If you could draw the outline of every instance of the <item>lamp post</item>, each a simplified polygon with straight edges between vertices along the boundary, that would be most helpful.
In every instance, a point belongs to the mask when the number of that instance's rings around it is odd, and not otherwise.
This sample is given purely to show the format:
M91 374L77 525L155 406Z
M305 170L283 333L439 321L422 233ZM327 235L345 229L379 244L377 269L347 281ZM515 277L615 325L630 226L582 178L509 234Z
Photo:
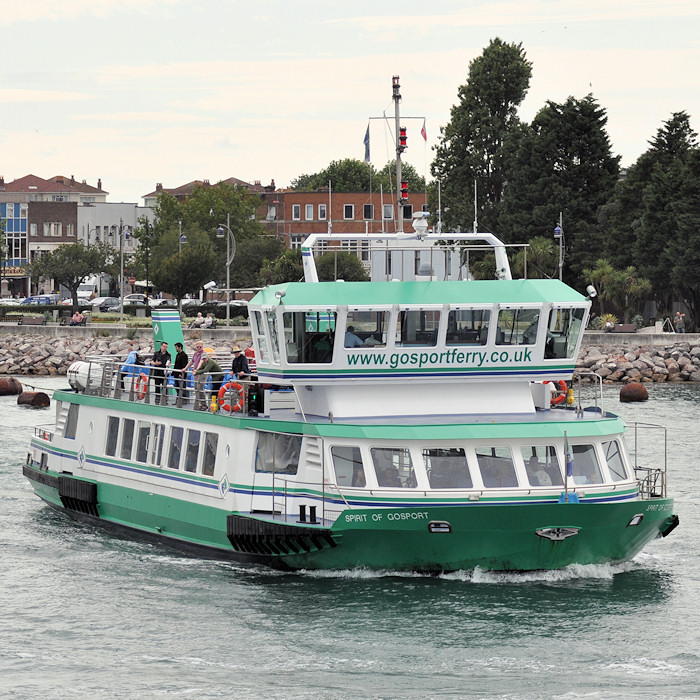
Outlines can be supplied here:
M563 255L563 229L561 225L561 214L560 219L559 225L556 226L554 232L554 238L559 240L559 257L558 261L559 275L559 280L562 281Z
M230 266L235 256L236 250L236 241L230 227L230 214L227 214L227 225L220 224L217 230L217 238L223 238L225 232L228 234L227 241L226 274L226 326L229 327L230 323Z
M187 239L186 235L182 233L182 220L178 221L179 227L179 253L181 256L182 250L182 245L186 243Z

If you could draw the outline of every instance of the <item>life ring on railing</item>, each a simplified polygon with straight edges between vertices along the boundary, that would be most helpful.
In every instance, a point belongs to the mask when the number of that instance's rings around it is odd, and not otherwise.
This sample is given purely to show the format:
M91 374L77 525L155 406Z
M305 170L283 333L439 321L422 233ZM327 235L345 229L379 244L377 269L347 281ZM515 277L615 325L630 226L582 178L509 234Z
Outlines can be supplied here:
M242 412L244 404L245 393L242 385L236 382L228 382L222 385L218 393L218 401L220 409L224 409L230 413L233 412ZM238 401L232 405L225 403L224 398L227 392L234 390L238 393Z
M568 386L564 380L560 380L552 382L549 381L551 380L547 380L542 383L547 384L552 383L558 390L556 394L553 393L551 399L551 405L558 405L562 403L566 400L568 390Z
M135 391L136 396L139 400L143 400L146 396L147 389L148 385L148 375L144 373L141 373L136 380Z

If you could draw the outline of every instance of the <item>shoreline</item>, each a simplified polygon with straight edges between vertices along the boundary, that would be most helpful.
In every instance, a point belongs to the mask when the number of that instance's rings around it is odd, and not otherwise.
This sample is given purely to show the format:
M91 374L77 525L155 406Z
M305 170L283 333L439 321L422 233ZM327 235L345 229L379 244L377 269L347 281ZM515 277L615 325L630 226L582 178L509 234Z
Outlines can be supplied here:
M147 327L137 329L116 324L90 324L84 327L70 327L51 324L44 326L18 326L12 323L0 323L0 376L55 376L65 375L70 364L89 355L111 355L124 358L132 348L144 353L153 353L152 329ZM648 383L700 381L700 334L650 333L605 333L598 331L585 331L580 353L577 359L575 372L591 371L602 377L604 383L627 383L635 381ZM191 344L200 339L215 349L216 353L230 355L232 347L241 342L252 342L248 326L213 329L204 331L182 328L187 352L191 351Z

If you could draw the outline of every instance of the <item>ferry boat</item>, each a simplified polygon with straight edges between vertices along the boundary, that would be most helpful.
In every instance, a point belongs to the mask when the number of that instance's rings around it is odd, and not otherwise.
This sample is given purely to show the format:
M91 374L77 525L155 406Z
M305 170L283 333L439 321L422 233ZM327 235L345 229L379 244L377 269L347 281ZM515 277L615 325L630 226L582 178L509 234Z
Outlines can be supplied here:
M556 279L512 279L506 247L494 234L429 231L427 219L418 214L411 233L313 234L302 245L305 281L267 287L254 297L248 307L258 377L246 382L227 381L211 401L212 410L196 411L190 401L156 405L147 373L124 383L114 358L94 357L73 365L68 376L73 389L55 392L56 424L36 428L23 470L40 499L75 519L208 556L286 569L369 569L435 572L476 569L523 571L626 561L653 539L668 535L679 523L667 490L666 464L643 465L637 438L644 432L636 425L628 448L624 421L604 409L601 382L574 395L573 375L591 300ZM365 258L371 282L319 282L314 255L341 242ZM183 339L178 310L154 310L154 342ZM473 247L493 252L497 279L471 280L467 261Z

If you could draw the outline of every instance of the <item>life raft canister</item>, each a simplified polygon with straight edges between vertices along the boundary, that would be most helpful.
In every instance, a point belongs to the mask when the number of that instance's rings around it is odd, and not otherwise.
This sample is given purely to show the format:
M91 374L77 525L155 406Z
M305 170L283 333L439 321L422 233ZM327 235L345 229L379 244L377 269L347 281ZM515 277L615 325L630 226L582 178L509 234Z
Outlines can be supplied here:
M231 412L241 412L243 409L245 396L245 392L242 385L236 382L231 381L222 385L218 393L218 400L219 408ZM235 390L238 395L238 401L231 406L225 400L226 393Z
M563 380L559 380L554 382L550 382L550 380L546 380L542 383L547 384L552 383L557 389L557 393L552 395L551 400L551 405L558 405L566 401L568 389L567 383Z

